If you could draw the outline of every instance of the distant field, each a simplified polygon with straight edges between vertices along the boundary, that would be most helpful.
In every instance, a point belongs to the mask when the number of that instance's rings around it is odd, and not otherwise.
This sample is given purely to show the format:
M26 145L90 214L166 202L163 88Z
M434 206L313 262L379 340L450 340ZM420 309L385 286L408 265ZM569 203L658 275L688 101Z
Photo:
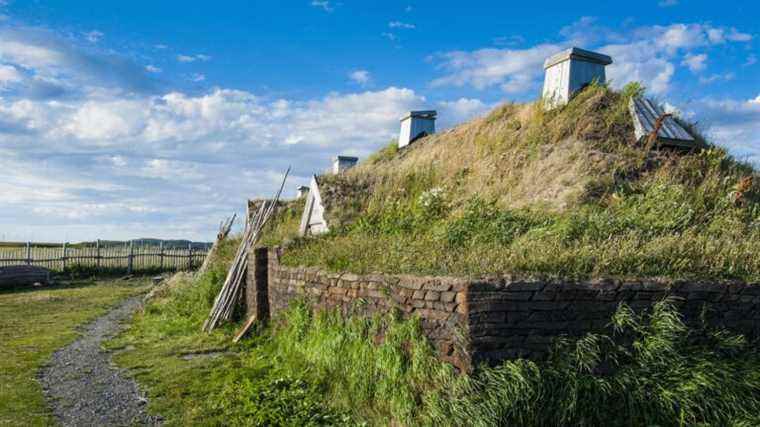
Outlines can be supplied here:
M26 243L6 242L0 242L0 267L13 265L28 264L44 267L54 271L75 270L123 270L128 268L131 260L132 271L161 270L182 270L196 268L202 263L206 253L205 249L192 248L162 247L158 245L134 245L130 248L128 243L113 243L98 245L89 243L85 244L68 244L64 247L61 243L32 243L28 248Z

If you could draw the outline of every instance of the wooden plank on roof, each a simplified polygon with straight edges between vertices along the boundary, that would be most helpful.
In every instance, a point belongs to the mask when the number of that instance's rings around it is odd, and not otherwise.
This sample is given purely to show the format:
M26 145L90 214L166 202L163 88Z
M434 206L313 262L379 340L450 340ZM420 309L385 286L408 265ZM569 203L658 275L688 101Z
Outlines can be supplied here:
M629 106L629 110L634 126L636 139L640 141L650 135L655 131L657 120L664 115L664 111L656 103L649 99L641 97L636 97L631 99ZM659 144L669 146L692 147L696 145L696 139L672 117L666 117L662 122L662 124L657 133Z

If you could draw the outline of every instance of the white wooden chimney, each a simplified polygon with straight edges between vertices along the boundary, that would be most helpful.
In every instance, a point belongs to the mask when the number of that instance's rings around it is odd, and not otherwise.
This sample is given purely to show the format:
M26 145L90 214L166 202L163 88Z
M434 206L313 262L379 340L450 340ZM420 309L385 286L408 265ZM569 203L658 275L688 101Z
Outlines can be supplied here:
M412 143L417 139L427 135L431 135L435 133L435 120L438 112L432 110L424 111L410 111L400 119L401 127L398 142L398 148L402 148Z
M575 93L594 81L605 83L606 77L605 66L612 63L612 58L606 55L573 47L548 58L544 63L545 73L545 78L543 90L543 97L546 108L550 109L567 104Z
M297 189L297 198L300 199L307 195L309 191L309 187L307 186L299 186Z
M358 161L358 157L344 156L340 155L333 158L333 167L332 172L335 174L339 174L352 167L355 166Z

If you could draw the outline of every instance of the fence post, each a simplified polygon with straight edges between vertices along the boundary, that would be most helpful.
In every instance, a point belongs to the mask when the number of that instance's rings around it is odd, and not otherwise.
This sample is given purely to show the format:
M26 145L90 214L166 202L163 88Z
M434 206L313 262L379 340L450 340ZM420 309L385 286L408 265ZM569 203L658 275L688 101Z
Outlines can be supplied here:
M192 264L193 266L192 259L192 254L193 252L192 243L188 243L188 265L187 269L190 270L192 270Z
M99 272L100 271L101 263L101 258L100 260L101 255L100 250L100 239L97 239L96 242L96 268Z
M129 250L127 266L127 274L132 274L133 268L133 242L131 239L129 242Z
M26 263L27 265L31 265L32 260L31 257L31 242L27 242L26 245Z
M67 242L64 242L62 248L62 259L61 257L62 263L62 271L64 272L66 271L67 255Z
M163 241L160 241L159 250L160 266L160 270L163 271L164 267L164 252Z

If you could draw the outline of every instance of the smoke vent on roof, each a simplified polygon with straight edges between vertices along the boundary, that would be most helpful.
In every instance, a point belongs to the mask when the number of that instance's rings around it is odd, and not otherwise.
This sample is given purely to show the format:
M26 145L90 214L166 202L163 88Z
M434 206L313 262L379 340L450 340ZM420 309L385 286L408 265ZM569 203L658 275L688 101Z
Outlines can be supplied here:
M352 167L355 166L358 161L357 157L344 156L338 155L333 160L333 168L332 172L335 174L339 174Z
M307 186L299 186L297 189L297 198L299 199L305 196L309 191L309 187Z
M604 83L606 79L605 66L612 63L612 58L606 55L574 47L549 57L544 63L545 73L543 96L546 108L552 108L567 104L575 92L580 90L594 81Z
M401 118L401 128L398 141L398 148L402 148L410 144L421 137L435 133L435 120L438 112L432 110L424 111L411 111Z

